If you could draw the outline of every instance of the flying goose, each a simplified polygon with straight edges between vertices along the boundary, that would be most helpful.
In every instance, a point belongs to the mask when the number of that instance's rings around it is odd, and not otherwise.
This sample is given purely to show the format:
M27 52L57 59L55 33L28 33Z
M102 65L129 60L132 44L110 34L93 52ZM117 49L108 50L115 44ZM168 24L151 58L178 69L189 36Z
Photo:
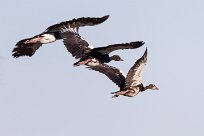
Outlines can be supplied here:
M122 61L122 60L119 55L114 55L110 57L109 54L110 53L116 50L123 49L133 49L141 47L144 43L143 41L139 41L133 42L128 43L114 44L104 47L93 48L89 43L85 40L77 33L73 33L69 31L65 31L60 34L67 49L72 55L74 57L79 60L78 62L74 63L74 66L84 65L88 65L93 62L98 64L101 63L108 63L112 60L118 61Z
M142 92L148 89L154 90L158 90L159 89L155 86L157 85L151 84L143 87L141 74L147 62L147 47L145 52L143 56L135 62L135 63L129 71L126 77L125 79L125 77L120 70L114 67L110 66L106 64L102 64L94 66L89 66L87 67L88 69L97 71L104 74L117 85L119 86L120 90L115 92L112 92L112 94L114 94L112 98L118 97L120 95L131 97L135 96L136 95L140 92Z
M70 33L77 33L79 28L79 27L88 26L92 26L97 25L102 23L108 19L109 15L107 15L105 16L96 18L92 17L84 17L76 19L74 19L56 24L49 27L43 32L42 33L30 38L27 38L19 41L16 45L12 52L13 52L12 56L17 58L21 56L30 56L30 58L41 45L42 47L42 44L45 44L53 42L57 40L62 39L60 35L61 31L69 31ZM71 34L73 35L75 34Z

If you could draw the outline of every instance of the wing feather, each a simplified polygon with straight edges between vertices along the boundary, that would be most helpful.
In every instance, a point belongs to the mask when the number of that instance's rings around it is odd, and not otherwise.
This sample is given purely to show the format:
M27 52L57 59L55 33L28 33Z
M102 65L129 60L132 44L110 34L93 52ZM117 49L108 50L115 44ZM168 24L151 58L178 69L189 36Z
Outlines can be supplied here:
M103 74L104 74L117 85L121 88L123 88L125 84L125 78L123 74L120 70L116 68L106 64L101 64L100 62L100 64L95 66L91 66L87 67L88 69L97 71Z
M147 48L146 50L141 58L137 60L130 70L129 71L126 78L125 85L127 87L136 86L140 84L141 84L142 76L141 78L141 73L142 73L145 66L147 62Z
M100 52L102 54L108 54L112 52L113 51L121 49L133 49L141 47L144 43L143 41L135 41L137 42L124 43L118 44L114 44L104 47L95 48L94 51Z
M61 31L62 29L71 28L73 29L85 26L92 26L100 24L107 20L109 17L109 15L105 15L107 16L99 17L83 17L75 19L74 19L67 21L62 22L51 26L46 29L45 32L52 32Z
M72 55L74 57L77 59L81 58L83 57L85 52L91 50L92 47L89 44L86 40L82 39L80 35L76 32L70 31L66 31L68 32L63 32L62 31L61 36L63 40L63 42L67 49Z

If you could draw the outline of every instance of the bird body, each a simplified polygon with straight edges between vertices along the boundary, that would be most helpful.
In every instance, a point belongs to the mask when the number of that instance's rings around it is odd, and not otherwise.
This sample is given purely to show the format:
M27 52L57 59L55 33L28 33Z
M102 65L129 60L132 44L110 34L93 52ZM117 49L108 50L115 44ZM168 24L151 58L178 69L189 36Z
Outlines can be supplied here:
M141 74L147 62L147 48L146 50L141 58L137 60L133 66L132 66L128 72L127 76L125 77L120 70L114 67L110 66L106 64L101 64L96 66L92 66L86 67L92 70L94 70L104 74L117 85L119 86L120 90L115 92L112 92L112 94L114 94L113 98L116 97L118 97L120 95L131 97L135 96L140 92L142 92L148 89L157 90L159 89L155 86L157 85L151 84L149 85L144 87L142 83L142 79Z
M70 42L68 42L65 38L64 43L67 48L72 54L74 56L77 58L81 58L80 59L78 62L74 63L74 66L85 65L93 58L97 59L100 63L108 63L113 60L116 61L123 61L121 57L118 55L109 56L109 52L110 53L113 51L121 49L133 49L141 47L144 43L143 41L139 41L127 43L115 44L103 47L91 48L90 49L89 45L87 41L85 45L81 44L81 43L85 43L84 41L80 43L78 40L78 44L74 44L70 45ZM68 36L64 37L66 38Z

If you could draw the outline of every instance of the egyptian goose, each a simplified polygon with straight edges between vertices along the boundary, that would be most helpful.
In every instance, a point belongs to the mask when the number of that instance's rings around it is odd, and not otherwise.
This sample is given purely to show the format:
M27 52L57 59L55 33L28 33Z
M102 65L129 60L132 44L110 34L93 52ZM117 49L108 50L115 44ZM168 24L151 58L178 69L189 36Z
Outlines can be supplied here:
M12 52L13 52L12 56L17 58L21 56L32 56L39 47L43 45L41 44L47 44L55 41L59 39L62 39L60 35L61 31L63 31L65 30L70 32L71 36L76 35L74 34L78 32L79 27L88 26L92 26L97 25L102 23L108 19L109 15L108 15L101 17L97 18L91 17L84 17L76 19L74 19L56 24L49 27L43 32L33 37L24 39L18 42Z
M131 97L132 97L136 95L140 92L142 92L148 89L154 90L158 90L158 88L153 84L148 85L144 87L141 80L142 79L141 74L147 62L147 48L143 56L135 62L135 63L129 71L126 77L125 79L125 77L120 70L114 67L110 66L106 64L102 64L94 66L88 66L87 68L91 69L89 70L94 70L104 74L117 85L121 88L119 89L121 90L114 92L111 93L114 94L112 98L118 97L120 95Z

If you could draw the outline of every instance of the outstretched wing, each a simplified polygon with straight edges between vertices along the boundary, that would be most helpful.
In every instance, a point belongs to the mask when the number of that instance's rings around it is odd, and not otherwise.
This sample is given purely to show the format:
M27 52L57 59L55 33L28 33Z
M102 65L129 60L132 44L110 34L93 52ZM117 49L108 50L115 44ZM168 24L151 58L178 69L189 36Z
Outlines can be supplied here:
M119 44L115 44L104 47L99 47L94 49L94 51L100 52L102 54L108 54L113 51L121 49L133 49L141 47L144 43L143 41L135 41L137 42L123 43Z
M21 56L29 56L31 57L42 44L38 42L36 43L26 43L26 41L30 40L38 36L35 36L31 38L24 39L18 42L15 47L12 51L13 54L11 55L16 58L17 58Z
M106 64L101 64L100 62L100 64L95 66L91 66L87 67L88 69L97 71L104 74L117 85L121 88L123 88L125 84L125 78L121 71L120 70L116 68Z
M61 36L63 40L63 42L67 49L72 55L74 57L77 59L81 58L86 54L84 53L88 51L92 48L86 40L82 39L80 35L76 32L72 31L66 31L68 32L63 32L62 31Z
M67 49L72 55L74 57L77 59L82 58L85 54L86 53L90 51L93 47L85 40L78 34L78 28L84 26L91 26L99 24L103 22L108 19L109 15L98 18L90 17L84 18L84 17L76 19L70 20L71 21L62 22L58 24L48 27L49 28L45 31L60 31L60 35L63 40L63 42ZM75 29L76 27L76 31Z
M140 84L141 84L141 79L142 81L141 74L147 62L147 47L142 57L135 62L135 63L129 71L126 78L125 85L127 87L136 86Z
M51 32L62 31L60 30L70 28L75 29L75 28L78 29L79 27L88 26L92 26L100 24L107 20L109 17L109 15L105 15L107 16L99 17L84 17L76 19L72 19L72 20L62 22L51 26L46 29L45 32Z

